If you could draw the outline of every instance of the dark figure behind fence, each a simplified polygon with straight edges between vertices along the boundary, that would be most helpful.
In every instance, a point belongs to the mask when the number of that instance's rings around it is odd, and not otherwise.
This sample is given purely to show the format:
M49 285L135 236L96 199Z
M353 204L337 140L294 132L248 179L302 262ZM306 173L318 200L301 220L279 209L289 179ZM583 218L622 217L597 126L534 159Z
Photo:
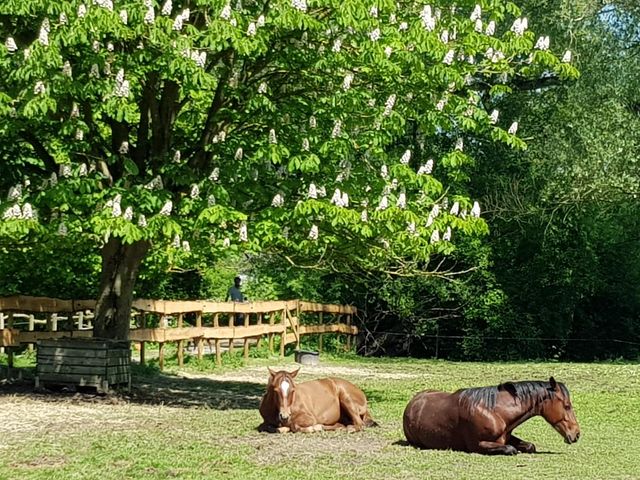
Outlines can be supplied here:
M234 279L234 285L229 288L227 294L225 301L242 302L248 301L247 299L241 290L241 279L238 275ZM242 326L244 323L244 314L240 313L235 315L235 326Z

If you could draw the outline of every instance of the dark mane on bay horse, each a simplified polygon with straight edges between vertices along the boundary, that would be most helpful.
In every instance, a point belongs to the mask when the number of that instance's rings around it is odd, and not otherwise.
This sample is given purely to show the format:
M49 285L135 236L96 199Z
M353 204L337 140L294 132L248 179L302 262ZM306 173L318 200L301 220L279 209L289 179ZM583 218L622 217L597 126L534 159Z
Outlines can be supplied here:
M471 410L477 406L481 405L491 410L495 408L499 392L504 391L511 393L514 397L522 400L527 399L531 400L538 405L545 400L552 398L554 394L549 382L539 381L521 381L504 383L497 386L474 387L456 390L459 395L461 405ZM558 382L557 384L565 397L569 398L569 392L566 386L562 383Z
M403 415L403 429L409 443L420 448L433 449L448 449L486 454L512 455L520 452L533 453L537 450L534 444L520 439L513 435L513 430L528 419L540 415L559 433L564 437L566 443L575 443L580 438L580 429L571 402L569 391L565 385L551 377L548 382L536 381L509 382L494 386L461 389L451 393L437 391L425 391L418 393L408 404Z

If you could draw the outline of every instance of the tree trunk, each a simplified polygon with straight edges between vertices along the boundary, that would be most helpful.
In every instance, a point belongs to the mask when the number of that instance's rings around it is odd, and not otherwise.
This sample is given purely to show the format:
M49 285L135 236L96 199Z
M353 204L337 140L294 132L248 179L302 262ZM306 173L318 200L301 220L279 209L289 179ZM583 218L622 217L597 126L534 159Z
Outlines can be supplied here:
M93 336L99 338L106 338L123 340L128 338L130 323L130 315L133 298L133 291L139 267L151 244L147 241L140 241L130 244L124 244L121 239L112 237L102 249L102 267L99 292L95 312Z

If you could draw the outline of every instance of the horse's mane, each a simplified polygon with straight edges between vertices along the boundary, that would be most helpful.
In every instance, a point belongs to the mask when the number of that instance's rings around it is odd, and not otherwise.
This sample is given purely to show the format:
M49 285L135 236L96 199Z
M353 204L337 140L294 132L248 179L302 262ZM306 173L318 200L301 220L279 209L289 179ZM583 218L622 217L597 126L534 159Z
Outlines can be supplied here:
M521 400L530 400L536 405L553 396L553 391L549 381L522 381L520 382L510 382L507 384L501 384L497 386L491 386L462 389L455 392L459 397L460 404L470 411L476 407L481 405L492 411L495 407L498 393L502 391L511 391L511 385L515 391L515 397ZM565 397L569 397L569 392L566 386L562 383L558 382L557 384L563 393Z

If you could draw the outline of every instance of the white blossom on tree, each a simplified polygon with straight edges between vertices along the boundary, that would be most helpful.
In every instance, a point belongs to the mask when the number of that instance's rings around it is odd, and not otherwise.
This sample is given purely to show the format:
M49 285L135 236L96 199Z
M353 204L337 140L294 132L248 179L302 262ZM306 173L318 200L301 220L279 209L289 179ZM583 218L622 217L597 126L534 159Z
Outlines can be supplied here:
M155 21L155 14L154 10L152 6L149 6L146 13L145 12L144 21L147 24L153 24Z
M171 200L167 200L165 204L163 206L159 213L161 215L169 216L171 213L173 209L173 203Z
M477 4L476 4L473 11L472 12L470 18L470 20L475 22L476 21L480 19L481 19L482 11L481 5Z
M161 15L167 16L171 15L173 6L172 5L172 1L170 0L166 0L166 1L163 5L161 11Z
M407 193L401 192L398 197L396 204L397 207L402 209L406 208L406 202L407 202L406 198L406 194Z
M354 75L351 73L347 73L344 78L343 80L342 87L344 91L349 90L349 89L351 86L351 82L353 81Z
M455 55L455 51L452 49L450 49L447 53L443 59L443 63L450 65L453 63Z
M332 138L336 138L340 136L341 134L341 130L342 122L339 120L337 120L334 125L331 136Z
M49 19L45 18L42 23L39 33L39 35L38 40L40 44L44 46L48 46L49 44L49 40L50 24Z
M471 215L472 217L479 218L480 216L480 206L478 202L476 201L474 201L473 206L471 211Z
M244 242L248 242L248 237L247 226L246 222L242 222L240 226L239 233L239 237L240 241Z
M271 204L274 207L282 207L284 204L284 198L282 194L280 192L273 197Z
M385 116L389 116L395 104L396 100L396 94L391 94L387 99L385 103L385 108L383 114Z
M123 214L123 219L128 221L132 221L133 217L133 209L131 206L127 206Z
M17 44L16 43L13 37L12 38L11 36L6 39L5 44L6 47L9 52L9 53L13 53L18 50Z

